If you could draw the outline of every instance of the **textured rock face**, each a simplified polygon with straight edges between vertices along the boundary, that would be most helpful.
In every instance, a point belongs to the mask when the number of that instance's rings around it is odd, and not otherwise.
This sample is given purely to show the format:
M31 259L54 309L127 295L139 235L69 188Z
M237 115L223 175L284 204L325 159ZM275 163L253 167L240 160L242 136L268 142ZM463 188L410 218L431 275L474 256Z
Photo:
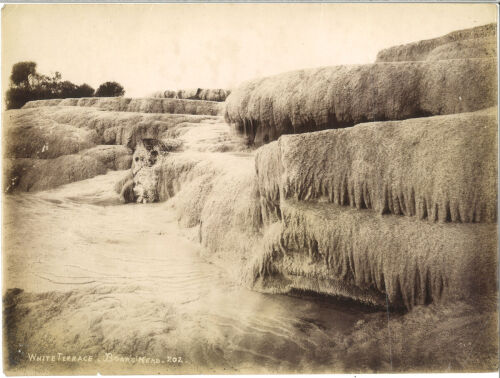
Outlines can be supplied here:
M48 106L70 106L93 107L109 111L155 113L185 114L200 115L217 115L222 113L223 109L223 105L218 102L212 101L202 101L166 98L131 98L113 97L109 98L101 97L94 97L92 98L75 98L46 100L30 101L23 106L23 109Z
M459 59L428 62L404 62L332 67L296 71L247 82L232 92L226 102L226 120L235 124L238 131L247 136L249 144L261 145L276 139L281 135L347 127L361 122L372 121L399 120L425 116L451 114L474 111L496 105L497 94L496 83L496 59Z
M145 202L163 201L173 196L178 186L186 179L183 175L201 175L196 180L201 184L193 193L193 198L197 198L197 192L207 189L203 184L205 179L210 180L210 176L220 171L210 162L218 162L221 158L230 162L235 160L233 154L239 154L248 155L249 151L243 140L232 132L227 124L219 120L208 119L198 123L185 122L169 130L164 135L168 137L149 141L150 147L145 148L143 141L139 143L134 156L134 162L130 174L117 184L115 191L121 194L123 202L135 202L146 187L150 189L144 191L149 193ZM151 159L151 155L156 148L160 157L155 163ZM175 156L170 155L165 159L167 155L160 151L176 152ZM195 173L190 171L194 163L198 167ZM178 162L173 166L166 163L167 159L170 162ZM213 159L209 151L220 157ZM135 187L134 181L141 181L141 184ZM186 213L191 213L193 209L185 208ZM236 171L240 169L236 164L232 169ZM199 157L203 156L202 160L197 165ZM132 193L137 190L137 195ZM217 167L220 163L214 163Z
M255 285L265 290L286 291L294 288L350 297L362 301L383 305L386 298L390 304L407 308L432 302L469 301L495 292L496 273L497 145L497 121L495 108L480 112L388 122L360 124L352 128L286 136L257 150L256 167L263 223L274 229L267 249L254 268Z
M159 198L157 189L159 177L156 171L161 162L168 152L168 147L161 141L154 139L143 139L136 149L133 156L132 170L133 180L133 188L134 196L137 202L141 203L156 202Z
M279 140L259 149L256 158L257 173L260 193L268 202L270 207L279 203L280 198L302 201L319 201L361 209L373 209L376 213L407 216L429 221L469 223L474 222L497 222L497 120L496 107L479 112L396 121L359 124L352 128L282 136Z
M393 47L380 51L377 56L376 62L415 61L446 59L479 58L496 57L496 24L489 24L473 28L455 31L439 38L430 39Z
M157 139L147 138L141 140L133 154L131 170L123 179L116 184L115 191L121 194L122 202L153 203L165 198L160 189L162 183L161 168L166 157L170 151L175 151L179 149L181 145L176 139L169 139L159 140Z
M483 295L493 295L496 289L496 224L431 224L410 218L398 218L394 216L377 216L371 210L363 211L328 204L290 201L281 201L282 229L258 266L255 276L255 286L274 291L287 291L293 289L310 290L321 293L349 298L383 307L387 300L390 305L407 309L430 303L447 303L459 300L475 302Z

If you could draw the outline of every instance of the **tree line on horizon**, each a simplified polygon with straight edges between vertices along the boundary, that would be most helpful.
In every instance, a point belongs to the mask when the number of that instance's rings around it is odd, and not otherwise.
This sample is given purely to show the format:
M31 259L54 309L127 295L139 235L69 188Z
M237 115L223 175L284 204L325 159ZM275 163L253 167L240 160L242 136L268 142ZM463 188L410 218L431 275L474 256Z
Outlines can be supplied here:
M10 80L10 86L6 93L6 109L16 109L20 108L28 101L49 99L68 98L95 97L117 97L125 95L124 87L118 83L113 81L109 81L102 84L95 90L89 85L85 83L78 85L66 80L62 81L62 76L60 72L56 72L51 76L41 74L36 71L37 64L32 61L27 61L23 62L19 62L13 65Z

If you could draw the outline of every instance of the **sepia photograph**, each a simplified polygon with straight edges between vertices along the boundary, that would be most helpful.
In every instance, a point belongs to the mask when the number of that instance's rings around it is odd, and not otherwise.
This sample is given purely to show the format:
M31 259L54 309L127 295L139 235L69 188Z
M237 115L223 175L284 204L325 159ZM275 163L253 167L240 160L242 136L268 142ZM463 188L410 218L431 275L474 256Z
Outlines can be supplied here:
M73 375L244 374L498 373L499 356L498 237L498 9L496 3L216 3L100 4L7 4L1 9L2 303L3 374L10 376Z

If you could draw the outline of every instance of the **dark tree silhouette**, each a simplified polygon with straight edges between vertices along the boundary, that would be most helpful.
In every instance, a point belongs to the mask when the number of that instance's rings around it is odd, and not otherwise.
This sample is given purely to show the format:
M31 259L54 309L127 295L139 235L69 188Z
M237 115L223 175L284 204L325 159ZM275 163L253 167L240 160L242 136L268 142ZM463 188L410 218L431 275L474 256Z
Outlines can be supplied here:
M31 61L27 61L25 62L19 62L13 65L11 74L10 79L13 85L29 85L30 76L36 76L36 63Z
M81 85L76 89L75 96L73 97L92 97L94 94L95 90L89 85L85 83Z
M78 86L71 82L67 81L62 81L64 82L59 83L56 94L58 98L68 98L75 97L75 94L78 88Z
M95 96L98 97L116 97L123 96L125 93L124 89L119 83L115 82L104 82L106 83L101 84L96 91Z
M6 109L17 109L22 107L26 102L30 101L35 100L34 94L29 87L18 87L13 87L8 89L6 93Z
M59 72L55 72L53 76L49 76L37 73L36 69L37 63L30 61L20 62L13 65L10 80L10 86L6 93L6 105L7 109L21 108L26 102L35 100L61 98L69 98L90 97L94 95L94 89L87 84L83 84L79 86L69 81L62 81L62 76ZM123 89L118 83L113 83L120 87L123 96ZM114 93L120 93L116 88Z

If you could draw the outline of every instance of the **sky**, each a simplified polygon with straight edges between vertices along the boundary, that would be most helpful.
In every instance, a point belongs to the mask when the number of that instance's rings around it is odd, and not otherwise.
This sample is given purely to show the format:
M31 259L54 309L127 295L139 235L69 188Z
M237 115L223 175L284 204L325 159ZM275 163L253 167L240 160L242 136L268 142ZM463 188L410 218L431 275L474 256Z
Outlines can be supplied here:
M191 88L231 88L248 79L297 69L342 64L374 63L377 52L386 47L440 36L451 31L496 22L496 6L492 4L435 4L135 4L111 4L75 5L53 4L8 5L2 9L2 94L7 88L13 63L29 60L37 62L37 71L47 75L59 70L64 78L78 84L87 83L96 88L105 81L117 81L125 87L127 97L144 97L157 90Z

